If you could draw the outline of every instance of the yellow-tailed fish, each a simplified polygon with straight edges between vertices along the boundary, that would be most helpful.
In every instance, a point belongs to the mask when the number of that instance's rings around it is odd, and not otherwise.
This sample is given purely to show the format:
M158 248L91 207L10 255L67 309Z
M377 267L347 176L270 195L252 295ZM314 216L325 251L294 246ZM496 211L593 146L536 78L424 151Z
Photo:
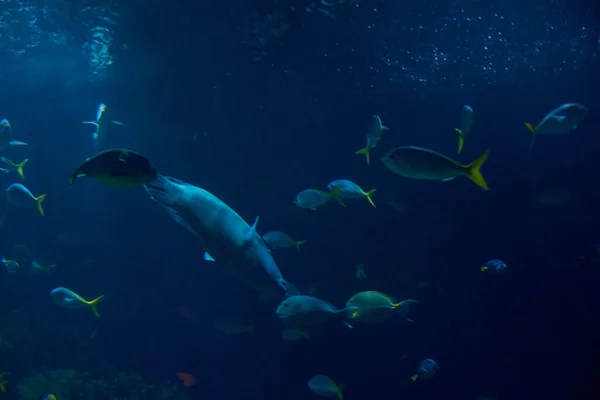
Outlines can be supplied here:
M296 247L299 252L300 250L300 246L308 241L306 240L301 240L297 241L293 239L285 233L280 231L271 231L263 234L263 240L270 246L274 248L281 248Z
M566 103L551 111L535 126L531 122L526 122L525 125L533 135L531 145L533 147L534 140L537 135L542 135L565 134L576 129L581 122L588 116L588 109L580 104L574 103Z
M297 194L294 200L294 204L301 208L306 209L316 210L317 207L327 204L332 198L332 195L326 192L320 190L314 189L307 189L302 191Z
M70 178L69 185L73 186L75 182L78 178L85 177L92 178L110 186L127 187L135 187L149 183L157 177L157 171L147 157L133 151L125 149L111 149L100 152L89 158L74 171Z
M36 197L26 187L21 184L16 183L11 185L5 190L7 197L8 202L14 205L19 208L36 208L43 217L44 215L44 211L42 207L42 203L46 197L46 193Z
M343 179L331 181L327 186L331 192L332 196L336 196L342 200L345 199L361 199L366 198L373 207L376 207L372 199L372 195L376 192L376 189L373 189L367 192L366 192L359 186L355 183L349 180ZM343 203L340 204L344 205Z
M42 265L35 261L32 261L31 265L34 270L43 271L48 271L55 268L57 264Z
M346 309L338 309L329 303L315 297L303 295L294 295L287 298L279 304L276 310L276 316L289 326L296 328L303 328L335 320L337 319L342 320L349 311Z
M102 295L90 301L88 301L79 295L68 289L63 287L57 287L51 291L51 296L55 304L56 304L62 307L73 309L91 308L92 312L98 317L100 316L97 310L97 304L104 296Z
M453 179L458 176L466 176L484 190L489 190L489 189L480 171L481 167L489 155L490 150L488 150L470 164L464 165L430 149L409 146L407 147L399 147L390 151L381 158L381 161L393 172L404 177L421 180L435 180L448 181Z
M4 157L0 157L0 160L6 164L11 168L18 173L21 178L24 179L24 171L23 169L29 160L30 159L26 159L21 162L17 164L16 164L9 159Z
M411 379L414 383L418 379L428 379L434 376L439 368L437 362L431 359L424 359L419 363L416 374L412 375Z
M377 323L389 318L395 314L399 314L407 320L412 321L408 316L409 304L417 304L416 300L409 299L399 302L387 295L376 291L365 291L353 295L348 301L346 305L346 309L351 310L350 320L368 324Z
M308 380L308 385L311 391L318 395L325 397L336 397L340 400L343 400L343 390L344 384L337 384L329 377L325 375L317 375Z
M372 149L376 147L377 143L381 140L382 132L390 129L387 126L383 125L379 116L374 115L370 124L369 129L366 136L366 147L355 152L355 154L364 154L368 165L370 164L370 153Z
M458 154L462 151L464 144L464 140L469 134L472 128L474 119L474 113L472 108L468 105L464 105L461 111L460 120L460 128L455 128L455 131L458 135Z

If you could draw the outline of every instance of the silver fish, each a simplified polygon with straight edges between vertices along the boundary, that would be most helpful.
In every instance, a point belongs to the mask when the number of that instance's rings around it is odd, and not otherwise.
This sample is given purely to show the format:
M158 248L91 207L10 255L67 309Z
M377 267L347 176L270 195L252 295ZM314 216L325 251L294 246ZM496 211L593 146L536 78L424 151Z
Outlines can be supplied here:
M224 267L226 271L253 287L261 291L266 291L274 286L278 286L284 290L287 295L298 294L296 287L284 279L264 241L256 231L257 218L252 227L248 224L230 207L211 193L205 190L174 178L159 175L156 179L145 186L146 190L153 200L157 202L166 209L173 219L183 226L189 231L203 240L205 249L218 264Z

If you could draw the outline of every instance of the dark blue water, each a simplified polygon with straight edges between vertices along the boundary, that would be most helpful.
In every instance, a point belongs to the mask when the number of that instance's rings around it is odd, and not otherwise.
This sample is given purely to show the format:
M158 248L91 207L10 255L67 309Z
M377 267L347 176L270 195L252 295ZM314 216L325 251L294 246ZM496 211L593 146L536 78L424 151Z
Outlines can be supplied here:
M599 240L599 127L598 20L587 4L474 2L401 2L364 0L353 4L313 5L309 2L160 2L118 5L119 24L114 27L114 64L97 80L89 82L89 64L78 58L86 25L76 12L86 4L76 4L73 16L56 22L71 38L61 53L49 45L28 50L26 62L10 53L0 67L0 116L10 120L15 138L30 143L7 154L14 162L29 157L24 184L36 195L47 193L44 218L32 211L9 208L0 232L0 252L10 259L15 245L26 245L31 259L59 264L53 272L36 274L24 266L16 275L0 271L0 337L16 337L12 348L0 348L0 371L12 372L6 397L17 399L16 383L31 370L69 368L100 376L104 366L138 374L152 384L176 380L176 371L193 373L198 385L185 391L190 398L257 399L314 399L306 384L311 376L322 373L346 384L345 398L476 399L480 394L505 399L546 398L596 398L599 322L596 293L600 264L593 251ZM80 123L93 117L99 102L107 104L111 117L126 125L112 127L103 148L127 147L147 155L162 174L173 176L213 192L250 223L259 215L258 232L280 229L308 242L301 250L278 250L273 254L285 277L299 286L318 282L317 296L341 307L354 292L375 289L396 297L417 299L412 325L399 319L351 330L336 324L314 330L311 341L292 343L280 339L282 325L273 312L278 302L258 303L258 294L203 260L202 242L179 226L140 188L122 190L84 179L69 189L68 177L81 162L93 154L92 127ZM455 128L463 103L475 109L475 128L457 159L469 163L490 147L491 153L482 170L491 191L485 192L463 177L447 183L408 180L393 174L378 159L388 150L405 144L426 147L455 157ZM320 188L336 178L352 179L366 190L375 189L376 210L365 202L352 202L346 209L332 203L315 212L295 208L292 201L297 192L309 187ZM537 122L547 112L565 102L579 102L590 109L589 117L570 135L538 138L532 152L525 121ZM88 299L104 293L98 320L89 312L60 309L51 302L50 289L65 285ZM364 146L365 129L375 113L391 128L374 151L370 167L355 151ZM214 329L212 322L222 316L239 316L256 324L255 333L229 337ZM545 206L534 200L537 193L551 187L567 187L572 195L562 207ZM435 358L441 368L433 379L412 384L409 379L422 358ZM504 276L482 275L478 267L493 257L509 264ZM57 62L46 70L42 55L65 61L67 52L73 59L68 71ZM366 264L367 281L354 278L359 263ZM389 197L405 205L400 213L384 202ZM17 49L3 30L2 49ZM13 174L1 177L3 187L18 180ZM34 65L45 74L34 74L23 65ZM461 14L482 22L468 26ZM16 311L27 322L14 323Z

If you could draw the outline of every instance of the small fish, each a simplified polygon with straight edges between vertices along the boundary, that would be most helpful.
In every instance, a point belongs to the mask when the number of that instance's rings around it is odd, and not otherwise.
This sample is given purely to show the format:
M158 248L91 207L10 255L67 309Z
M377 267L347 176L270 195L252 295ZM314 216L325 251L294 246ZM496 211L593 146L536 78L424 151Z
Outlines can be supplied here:
M217 330L227 335L232 335L253 332L254 330L254 325L250 325L240 322L235 319L231 318L224 317L216 320L213 323Z
M182 381L183 385L187 388L192 387L196 385L196 380L194 376L192 374L184 372L177 372L176 375L178 379Z
M334 320L342 317L349 311L346 309L339 310L329 303L314 297L302 295L295 295L287 298L279 304L276 310L277 317L290 326L296 328L302 328Z
M299 207L305 209L310 209L314 210L318 207L327 204L332 198L331 194L320 190L314 189L307 189L298 193L295 198L294 203Z
M480 269L482 272L489 272L495 274L502 274L506 272L507 266L504 262L500 260L494 259L495 260L490 260L485 263Z
M0 262L4 265L8 272L12 273L16 272L19 267L20 269L20 267L19 263L13 260L9 260L4 257L0 257Z
M110 123L121 126L125 125L121 122L117 121L111 121L106 118L106 114L107 108L105 104L101 103L100 104L97 109L96 117L96 121L84 121L83 124L92 124L97 128L93 134L93 139L95 144L98 145L100 141L104 138L109 127Z
M525 122L525 125L533 135L530 148L533 148L534 141L536 136L541 135L566 134L576 129L581 122L588 116L588 109L580 104L574 103L566 103L551 111L542 119L540 123L536 126L529 122Z
M11 146L24 146L28 144L23 142L12 140L11 133L11 126L8 120L2 119L0 122L0 154L3 154L6 149Z
M42 206L42 201L46 198L46 194L43 194L37 197L36 197L24 186L22 184L14 183L9 186L6 190L7 198L8 202L20 208L31 208L36 207L42 216L44 216L44 212Z
M300 246L308 241L304 240L297 241L292 239L290 236L283 232L279 231L271 231L264 234L263 237L264 241L270 246L274 248L281 248L296 247L299 252L300 250Z
M282 339L286 340L287 341L298 341L303 339L310 340L310 337L307 331L300 329L291 327L287 327L282 330L281 335Z
M588 109L580 104L572 103L566 103L548 113L537 126L535 126L527 121L525 124L532 134L539 135L565 134L575 130L578 126L588 115Z
M318 395L325 397L336 397L340 400L343 400L343 396L342 392L343 390L344 384L337 384L329 377L325 375L317 375L308 380L308 385L311 391Z
M364 264L360 264L357 268L356 275L359 280L363 280L366 279L365 266Z
M100 318L100 316L97 310L97 304L104 296L102 295L90 301L88 301L79 295L68 289L63 287L57 287L50 292L52 298L54 303L62 307L74 309L78 309L85 308L89 307L96 316Z
M466 176L479 186L485 190L489 189L480 171L481 167L489 155L489 149L469 165L462 165L458 162L432 150L412 146L395 148L383 156L381 160L390 170L399 175L409 178L423 180L436 180L449 181L460 175Z
M69 182L71 188L79 177L86 177L93 178L107 185L122 187L134 187L147 184L157 177L157 171L151 163L149 159L142 155L133 151L125 149L111 149L100 152L88 159L79 166L71 176Z
M410 304L416 304L418 301L410 299L399 302L387 295L376 291L364 291L354 295L346 302L346 309L353 310L350 316L350 320L368 324L377 323L389 318L397 313L412 323L412 321L408 316L408 314Z
M368 165L370 164L370 153L373 148L375 148L379 141L381 140L382 132L389 130L387 126L383 125L379 116L374 115L368 130L366 137L366 147L355 152L355 154L364 154Z
M55 268L56 266L56 264L46 265L42 265L35 261L32 261L31 265L34 270L43 271L48 271Z
M370 203L374 207L376 207L371 197L376 191L376 189L373 189L367 192L366 192L359 186L355 183L349 180L343 179L331 181L327 186L332 193L333 196L334 192L339 198L344 199L359 199L366 198Z
M8 382L7 377L11 374L8 372L3 372L1 373L0 374L0 392L6 392L6 385Z
M428 379L434 376L439 368L437 362L431 359L424 359L419 363L416 374L412 375L410 379L414 382L418 379Z
M12 161L7 158L3 157L0 157L0 160L6 164L12 169L17 172L22 179L26 179L24 177L24 173L23 169L29 160L30 159L26 159L21 162L17 164L13 163Z
M464 140L469 134L472 128L474 119L474 113L472 108L468 105L464 105L461 111L460 120L460 128L455 128L455 131L458 135L458 154L462 151L464 144Z

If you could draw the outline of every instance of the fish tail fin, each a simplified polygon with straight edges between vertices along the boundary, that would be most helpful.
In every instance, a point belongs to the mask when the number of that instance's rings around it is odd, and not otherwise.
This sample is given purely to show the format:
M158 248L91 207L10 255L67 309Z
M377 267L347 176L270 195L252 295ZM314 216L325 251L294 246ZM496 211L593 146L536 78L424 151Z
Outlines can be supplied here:
M346 207L346 206L343 201L341 195L341 187L337 186L335 186L331 191L331 197L341 205L344 207Z
M530 146L530 152L531 152L535 141L536 133L536 129L534 125L528 122L525 122L524 124L529 130L532 134L532 138Z
M97 310L97 305L100 300L105 296L103 295L100 296L88 302L95 316L100 317L100 316Z
M357 154L364 154L366 158L367 165L370 165L370 149L367 147L364 148L359 150L354 153Z
M301 240L299 241L295 241L294 244L298 251L300 251L300 247L301 245L306 243L308 241L306 240Z
M411 381L415 382L418 378L419 376L418 374L414 374L414 375L410 377Z
M373 189L369 191L364 193L365 196L372 206L376 208L376 206L373 201L371 196L377 191L377 189Z
M484 272L488 270L490 268L486 266L483 266L479 269L483 272Z
M42 203L46 197L47 195L48 194L43 194L36 198L35 199L37 207L37 208L41 215L44 216L44 211L42 207Z
M339 383L341 384L337 384L337 388L336 392L338 399L339 400L343 400L343 390L345 386L345 383Z
M413 299L407 299L393 305L397 307L396 308L399 314L409 322L413 322L409 317L408 319L409 308L411 304L418 304L418 301L417 301Z
M489 154L490 150L489 149L485 152L469 165L465 166L467 172L467 176L475 183L483 189L487 191L489 188L486 183L480 171L481 167L486 160Z
M24 171L23 169L29 160L28 158L26 159L25 159L20 163L15 165L16 170L19 175L20 175L22 179L25 179L24 175Z
M458 136L458 148L457 153L461 153L462 150L464 145L464 139L462 130L456 128L454 129Z

